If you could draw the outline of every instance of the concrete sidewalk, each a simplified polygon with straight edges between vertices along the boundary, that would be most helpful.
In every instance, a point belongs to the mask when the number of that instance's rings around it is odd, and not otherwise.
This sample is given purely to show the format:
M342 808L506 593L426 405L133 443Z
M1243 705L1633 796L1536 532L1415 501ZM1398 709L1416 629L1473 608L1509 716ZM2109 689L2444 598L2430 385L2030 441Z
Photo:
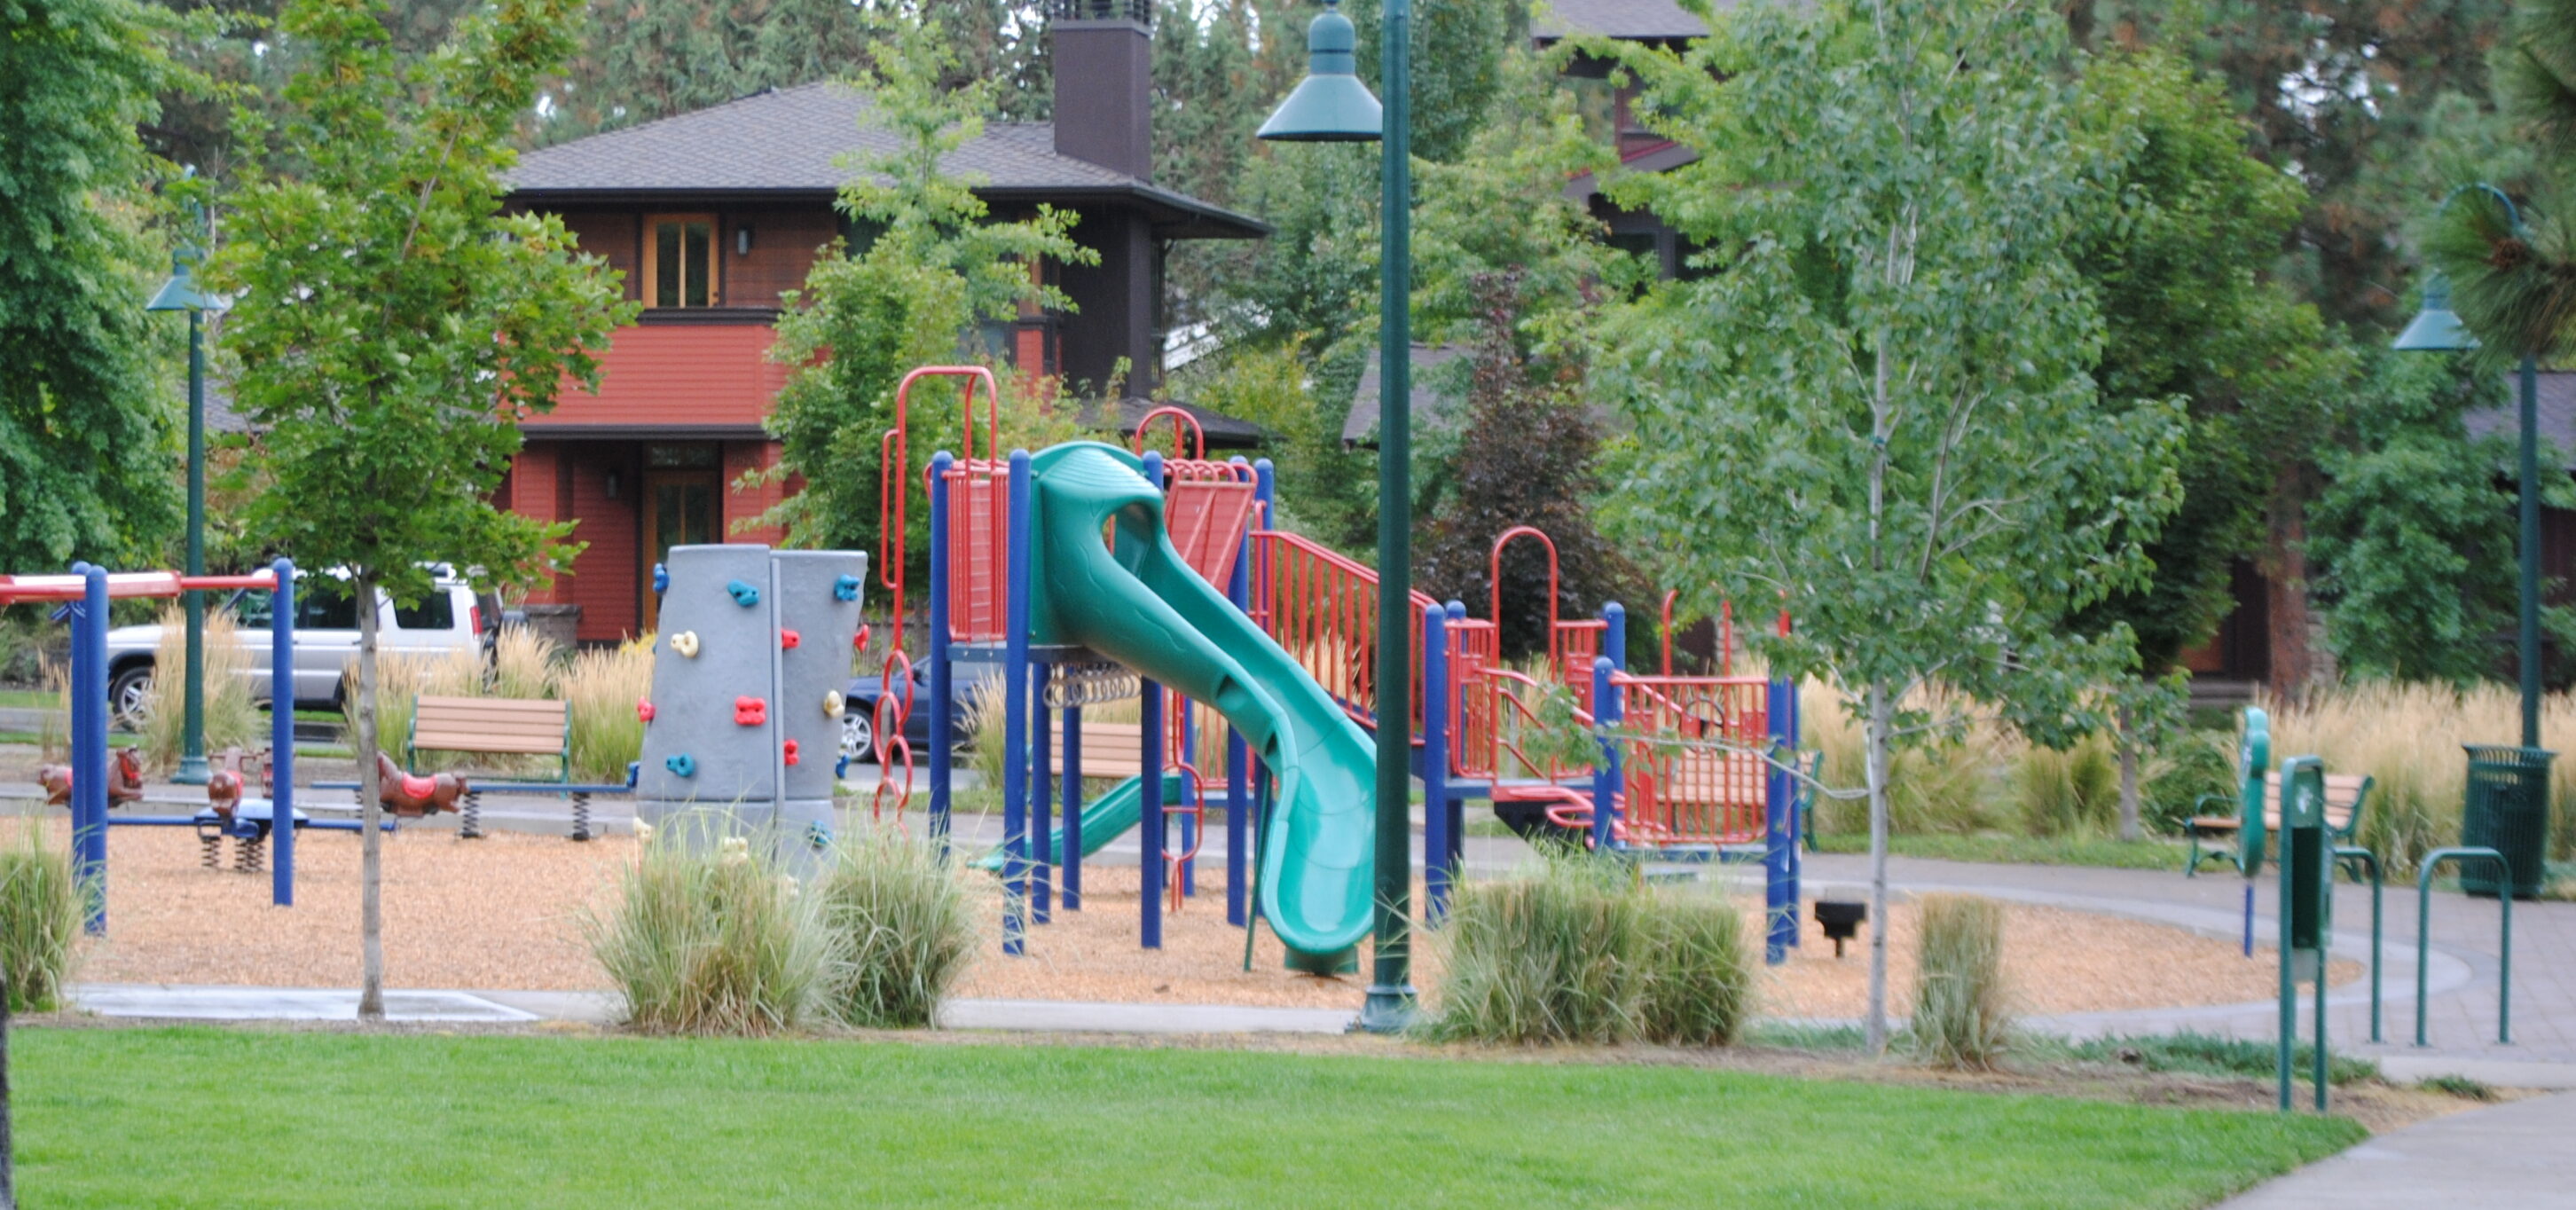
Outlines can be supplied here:
M2576 1205L2576 1094L2562 1093L2441 1117L2365 1141L2346 1152L2278 1179L2221 1204L2219 1210L2419 1210L2457 1200L2502 1210Z

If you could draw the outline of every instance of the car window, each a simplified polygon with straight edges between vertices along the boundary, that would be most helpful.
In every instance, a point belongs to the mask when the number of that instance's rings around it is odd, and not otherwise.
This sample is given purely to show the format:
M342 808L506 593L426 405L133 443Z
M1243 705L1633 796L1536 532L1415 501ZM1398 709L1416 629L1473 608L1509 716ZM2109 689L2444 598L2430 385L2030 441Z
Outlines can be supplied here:
M342 583L318 578L304 580L298 584L296 596L296 624L298 628L354 630L359 625L354 597Z
M397 603L395 611L395 624L397 628L407 630L451 631L455 624L452 595L446 589L435 589L415 605L407 607Z

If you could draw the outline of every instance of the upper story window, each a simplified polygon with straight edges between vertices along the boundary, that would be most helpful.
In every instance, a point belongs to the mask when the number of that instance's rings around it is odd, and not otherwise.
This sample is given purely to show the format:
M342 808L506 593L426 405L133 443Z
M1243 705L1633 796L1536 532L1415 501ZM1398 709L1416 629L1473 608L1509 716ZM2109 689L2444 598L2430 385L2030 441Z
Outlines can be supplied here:
M645 305L657 308L708 307L716 302L715 218L708 214L664 214L646 216L643 276L647 289Z

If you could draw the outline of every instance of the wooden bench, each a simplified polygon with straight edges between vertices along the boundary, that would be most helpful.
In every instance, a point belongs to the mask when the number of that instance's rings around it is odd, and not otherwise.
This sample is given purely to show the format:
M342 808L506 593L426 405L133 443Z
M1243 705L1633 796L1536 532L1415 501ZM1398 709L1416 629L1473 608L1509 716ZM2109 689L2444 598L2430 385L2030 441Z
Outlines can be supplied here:
M404 761L406 769L419 772L419 752L438 751L499 755L553 756L558 764L557 782L569 782L569 710L564 701L430 696L417 696Z
M2200 863L2211 858L2224 858L2243 871L2262 860L2263 839L2279 830L2281 817L2281 782L2279 772L2266 773L2262 826L2258 834L2246 836L2241 815L2193 815L2185 825L2190 844L2186 874L2195 876ZM2324 777L2324 817L2330 841L2339 844L2350 841L2359 828L2373 779L2367 775L2329 774ZM2235 803L2232 796L2204 795L2195 806ZM2232 837L2234 845L2203 847L2203 840L2216 841Z

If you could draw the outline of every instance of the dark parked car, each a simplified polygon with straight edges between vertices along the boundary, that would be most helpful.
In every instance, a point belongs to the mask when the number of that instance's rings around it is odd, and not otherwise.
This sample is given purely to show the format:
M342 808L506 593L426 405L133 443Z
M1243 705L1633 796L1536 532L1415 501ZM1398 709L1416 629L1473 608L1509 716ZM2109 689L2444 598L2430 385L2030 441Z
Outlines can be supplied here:
M854 762L873 762L877 708L886 688L881 672L852 678L844 692L841 754ZM968 726L976 702L985 691L999 691L998 663L959 661L952 664L951 746L964 747L969 741ZM913 706L903 731L917 760L927 759L931 700L927 664L913 666Z

